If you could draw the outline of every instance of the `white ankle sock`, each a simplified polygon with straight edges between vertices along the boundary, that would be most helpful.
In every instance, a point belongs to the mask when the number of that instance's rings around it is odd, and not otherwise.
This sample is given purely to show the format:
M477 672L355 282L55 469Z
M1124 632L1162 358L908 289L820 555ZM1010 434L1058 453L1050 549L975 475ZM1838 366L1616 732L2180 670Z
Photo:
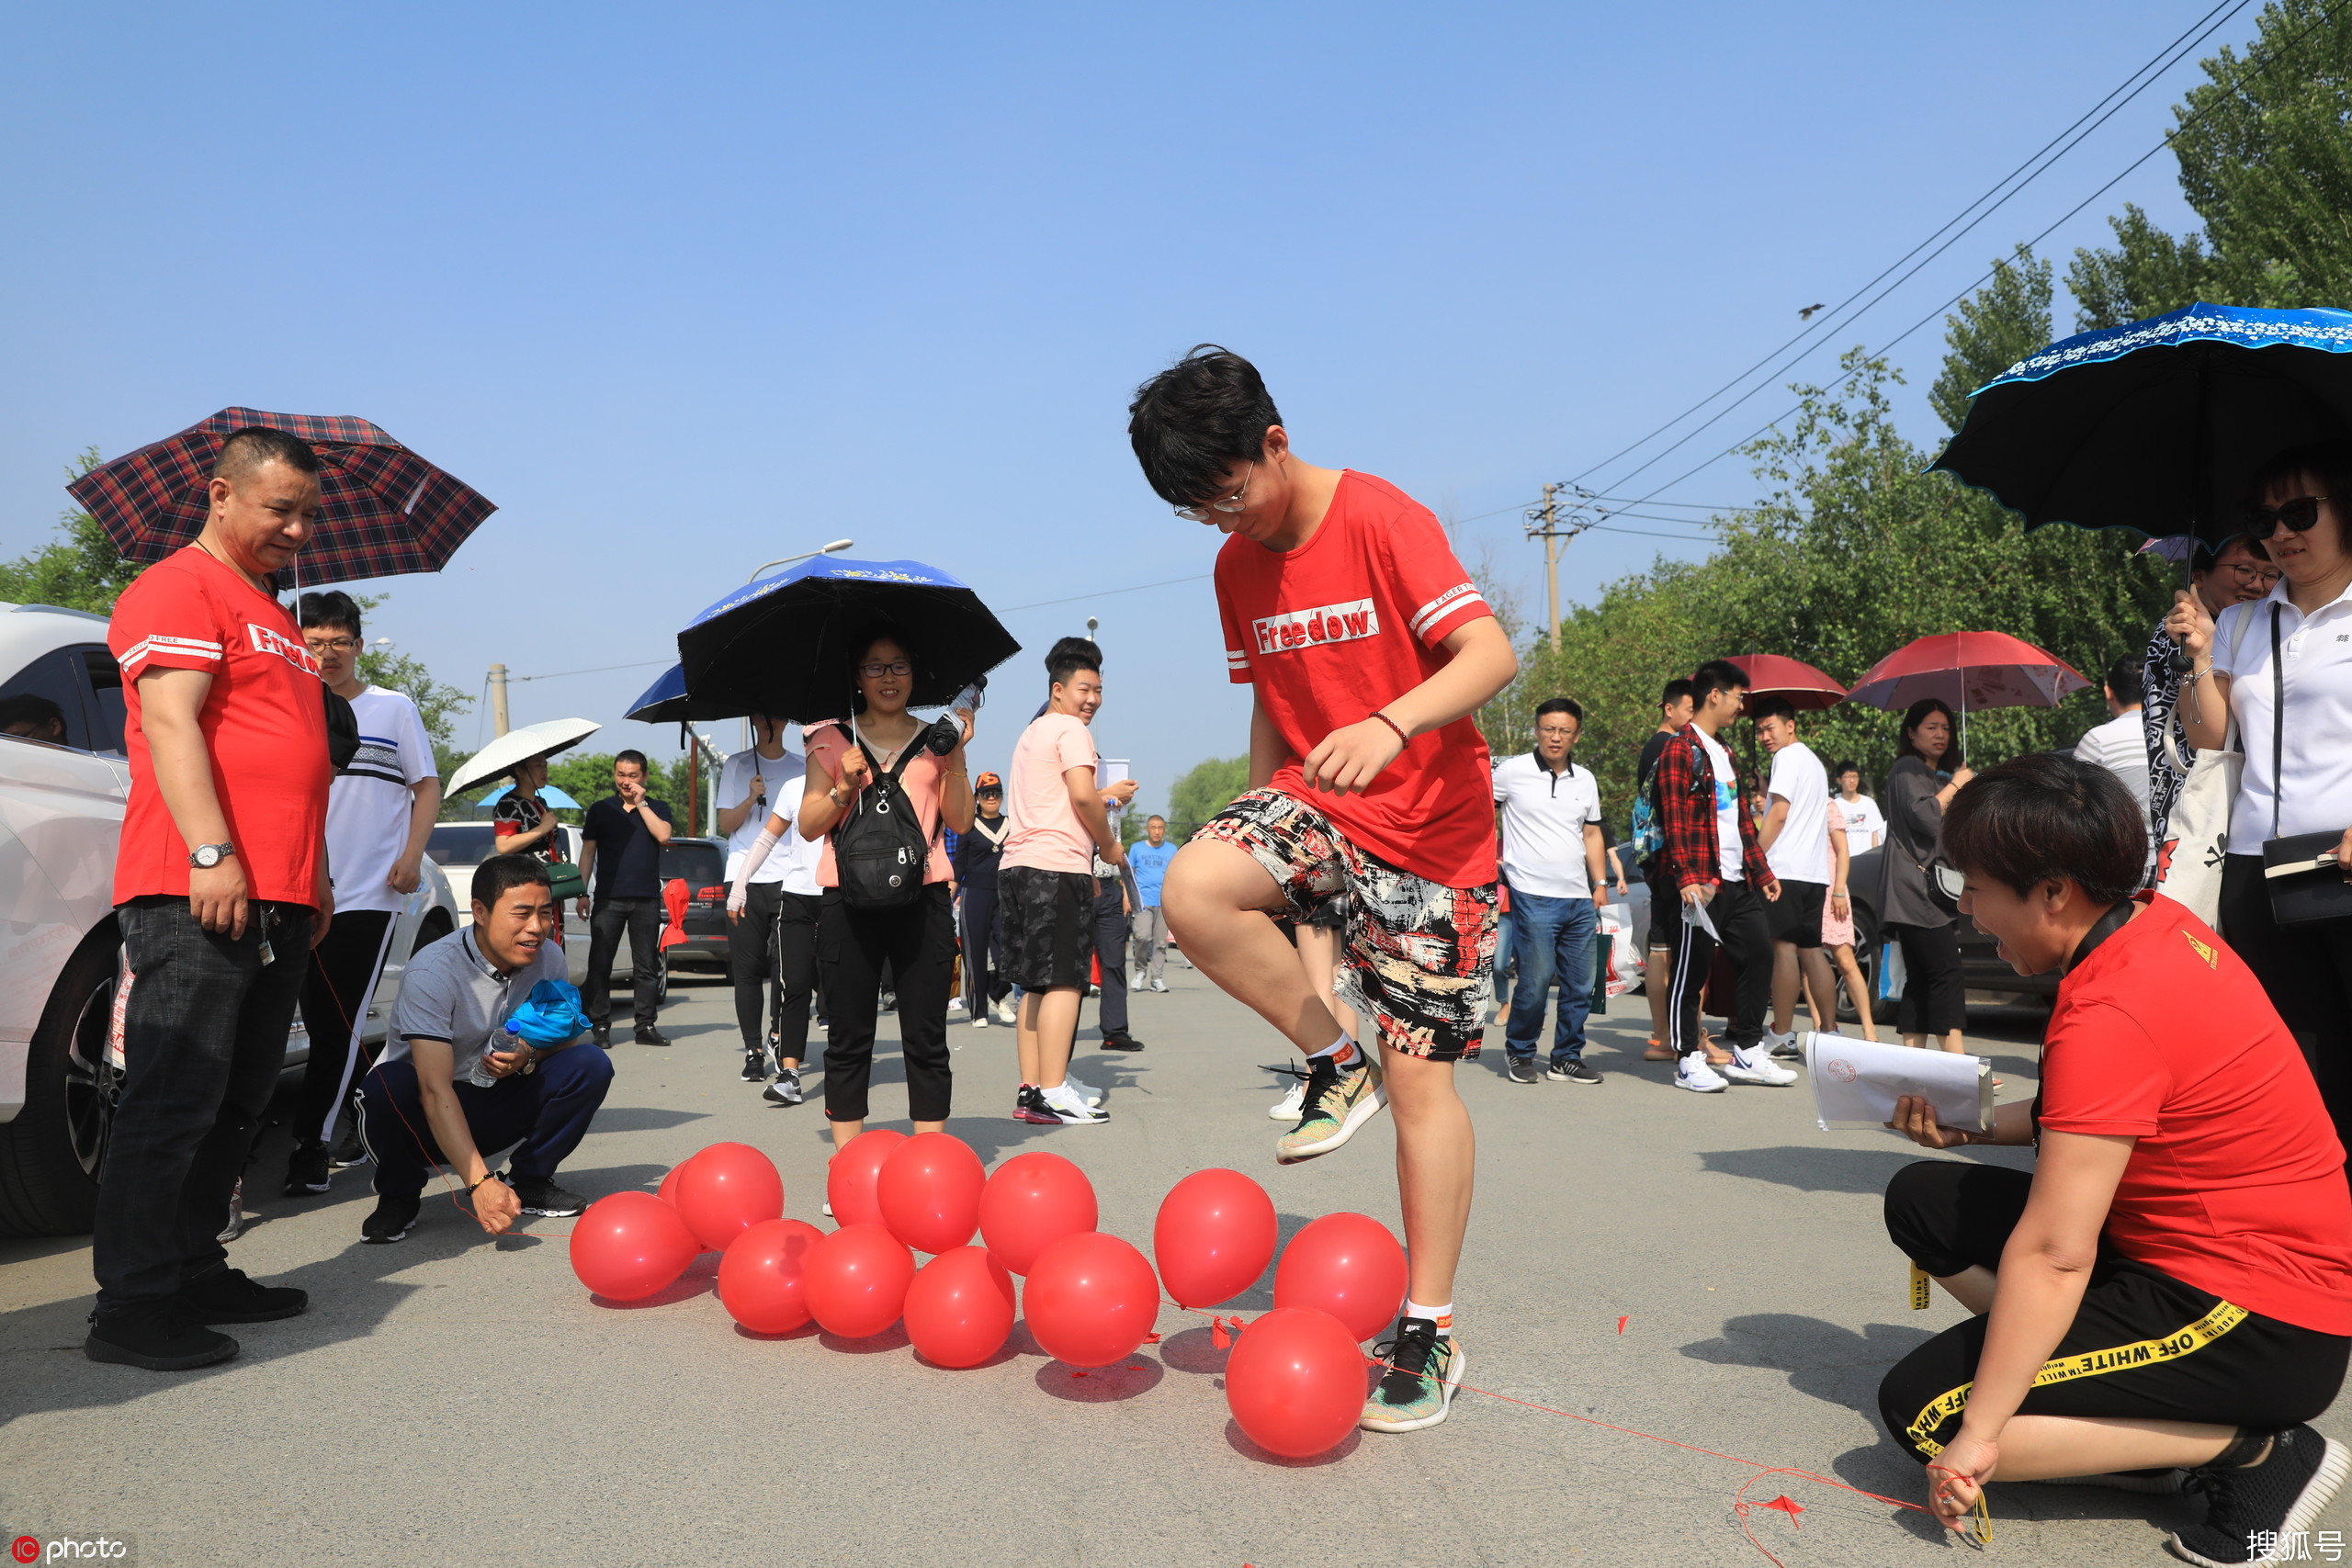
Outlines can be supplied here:
M1425 1305L1407 1299L1401 1311L1404 1316L1420 1318L1435 1322L1440 1336L1450 1336L1453 1328L1453 1303L1449 1303L1435 1306Z
M1326 1057L1333 1057L1337 1066L1348 1066L1360 1058L1361 1053L1351 1036L1343 1031L1331 1045L1313 1054L1306 1059L1310 1062Z

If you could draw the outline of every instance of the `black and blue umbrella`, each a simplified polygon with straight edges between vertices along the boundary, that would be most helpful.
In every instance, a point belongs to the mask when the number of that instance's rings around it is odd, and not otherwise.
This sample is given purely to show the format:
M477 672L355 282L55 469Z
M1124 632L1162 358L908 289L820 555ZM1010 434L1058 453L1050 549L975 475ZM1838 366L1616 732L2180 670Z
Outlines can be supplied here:
M1933 465L1993 495L2031 527L2057 522L2092 529L2126 528L2154 537L2187 535L2216 547L2243 530L2238 510L2247 480L2262 464L2290 446L2352 435L2352 311L2332 309L2278 310L2197 304L2145 321L2075 335L2030 355L1974 393L1965 422Z
M967 584L925 563L818 558L741 589L699 613L677 637L684 710L673 708L662 716L715 717L757 712L806 724L846 715L854 688L854 664L872 629L886 625L905 648L915 668L910 706L943 707L966 686L1019 651L1020 645ZM663 687L660 681L640 704Z
M650 723L722 718L740 715L707 713L696 710L687 695L683 665L673 664L633 701L624 716L628 719Z

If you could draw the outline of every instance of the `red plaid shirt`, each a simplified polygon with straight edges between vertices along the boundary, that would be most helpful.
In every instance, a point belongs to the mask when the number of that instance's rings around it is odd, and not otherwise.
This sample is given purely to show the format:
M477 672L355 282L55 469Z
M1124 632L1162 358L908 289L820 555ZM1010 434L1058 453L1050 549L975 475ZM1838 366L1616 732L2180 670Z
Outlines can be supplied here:
M1716 886L1721 884L1721 847L1717 832L1716 784L1710 759L1697 739L1696 726L1687 726L1661 752L1652 775L1664 840L1660 867L1677 889L1695 885ZM1743 874L1760 892L1778 885L1758 840L1754 820L1746 807L1747 781L1733 755L1734 787L1743 853Z

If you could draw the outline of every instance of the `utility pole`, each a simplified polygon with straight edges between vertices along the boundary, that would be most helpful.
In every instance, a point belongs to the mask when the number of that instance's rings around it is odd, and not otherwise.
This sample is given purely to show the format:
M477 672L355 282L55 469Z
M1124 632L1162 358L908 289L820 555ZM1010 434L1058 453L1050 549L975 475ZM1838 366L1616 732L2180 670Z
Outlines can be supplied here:
M1558 589L1558 566L1567 541L1592 525L1594 519L1584 514L1580 505L1563 528L1555 498L1560 491L1573 488L1564 483L1547 483L1543 486L1543 502L1524 513L1527 519L1526 536L1543 539L1545 552L1547 604L1546 641L1555 642L1561 617ZM1578 490L1577 496L1589 498L1589 493Z
M507 667L501 661L490 665L488 673L494 735L503 736L509 732L508 682Z

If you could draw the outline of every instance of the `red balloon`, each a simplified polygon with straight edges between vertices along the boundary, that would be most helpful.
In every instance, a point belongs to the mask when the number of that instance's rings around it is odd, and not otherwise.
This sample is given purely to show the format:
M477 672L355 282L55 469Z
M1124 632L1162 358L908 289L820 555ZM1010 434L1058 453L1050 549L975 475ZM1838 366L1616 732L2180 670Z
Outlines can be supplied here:
M943 1254L968 1244L978 1226L979 1204L987 1176L978 1156L963 1141L943 1132L922 1133L891 1147L879 1171L876 1187L877 1203L891 1235L919 1252Z
M1033 1337L1051 1356L1076 1367L1097 1367L1116 1361L1134 1352L1151 1331L1159 1310L1157 1276L1140 1252L1122 1239L1097 1231L1069 1235L1046 1248L1029 1271L1023 1294L1024 1310Z
M1160 1205L1154 1227L1154 1256L1168 1293L1182 1307L1204 1308L1219 1305L1253 1285L1273 1256L1279 1235L1275 1208L1262 1186L1238 1171L1213 1168L1194 1172L1174 1185Z
M701 1248L679 1213L654 1195L627 1190L603 1198L589 1206L573 1226L569 1242L569 1257L577 1278L595 1294L620 1301L636 1301L660 1292L680 1277Z
M904 1319L913 1348L927 1359L944 1368L974 1367L996 1353L1007 1339L1016 1314L1014 1290L1010 1273L981 1247L964 1246L942 1252L918 1272L905 1297Z
M672 1168L663 1178L655 1195L663 1201L675 1206L675 1189L684 1167L683 1164Z
M1288 1458L1304 1459L1325 1453L1345 1439L1361 1419L1368 1392L1367 1363L1350 1329L1326 1312L1309 1308L1277 1308L1250 1323L1227 1358L1225 1378L1229 1411L1245 1434L1265 1450Z
M810 1249L803 1266L804 1295L812 1315L823 1329L848 1339L876 1336L899 1319L915 1270L909 1250L878 1224L854 1224L828 1235Z
M723 1250L748 1227L781 1216L784 1203L783 1182L771 1158L751 1145L729 1142L709 1145L678 1170L673 1202L706 1249Z
M978 1204L979 1232L988 1248L1012 1273L1025 1275L1046 1247L1069 1235L1094 1231L1099 1217L1095 1193L1085 1173L1065 1157L1045 1153L1026 1153L1006 1161L987 1181Z
M862 1134L836 1151L829 1164L827 1180L827 1199L838 1225L885 1224L876 1191L879 1170L898 1145L908 1141L906 1134L888 1129L873 1129Z
M805 1270L810 1250L825 1235L807 1222L780 1218L764 1221L742 1231L726 1249L718 1272L718 1292L728 1312L739 1324L757 1333L787 1333L811 1319L805 1288Z
M1296 1234L1284 1250L1275 1276L1274 1306L1317 1308L1337 1318L1358 1343L1369 1340L1392 1325L1404 1300L1408 1280L1405 1251L1384 1224L1361 1213L1340 1213L1317 1218Z

